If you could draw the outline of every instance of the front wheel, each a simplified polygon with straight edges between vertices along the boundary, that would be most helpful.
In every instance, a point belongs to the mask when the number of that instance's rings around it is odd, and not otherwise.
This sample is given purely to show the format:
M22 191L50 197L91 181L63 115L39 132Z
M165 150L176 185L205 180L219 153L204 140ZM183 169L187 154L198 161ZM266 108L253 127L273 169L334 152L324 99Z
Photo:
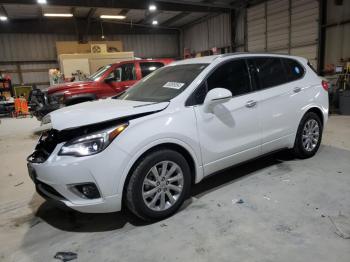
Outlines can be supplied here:
M297 133L293 150L296 157L303 158L309 158L315 155L321 143L323 128L322 123L318 115L312 112L309 112L304 115L299 125Z
M190 189L191 179L190 168L185 158L179 153L175 151L167 149L163 149L149 153L137 163L135 168L132 173L126 189L126 204L129 210L139 217L145 220L153 220L162 219L175 213L187 197Z

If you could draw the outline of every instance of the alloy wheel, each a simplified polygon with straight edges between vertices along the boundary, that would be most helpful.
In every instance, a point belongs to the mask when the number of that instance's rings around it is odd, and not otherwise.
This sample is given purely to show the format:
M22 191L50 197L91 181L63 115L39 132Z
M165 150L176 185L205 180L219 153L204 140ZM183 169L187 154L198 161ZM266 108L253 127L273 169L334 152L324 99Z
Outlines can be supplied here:
M169 208L175 204L183 191L184 179L183 173L180 167L175 163L171 161L162 161L153 166L148 172L144 179L142 187L142 196L144 201L148 208L154 211L163 211Z
M302 143L305 150L309 152L313 151L316 147L318 143L320 134L320 130L318 122L314 119L310 119L305 123L302 134Z

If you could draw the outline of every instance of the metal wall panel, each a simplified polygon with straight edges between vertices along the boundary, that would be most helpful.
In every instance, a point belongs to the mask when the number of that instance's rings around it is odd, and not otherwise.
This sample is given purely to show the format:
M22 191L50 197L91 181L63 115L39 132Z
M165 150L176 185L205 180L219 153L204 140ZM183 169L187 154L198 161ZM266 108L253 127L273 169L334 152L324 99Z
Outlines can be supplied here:
M158 58L167 57L174 58L179 56L179 39L178 35L174 34L170 35L161 34L157 35L156 34L132 35L125 35L114 35L107 38L110 40L118 40L123 41L124 51L134 51L135 56L145 58Z
M239 52L243 52L245 49L245 23L246 9L241 9L235 12L235 19L234 23L235 27L235 51Z
M184 28L184 47L189 49L193 52L199 52L203 51L208 50L214 47L224 47L231 46L231 29L230 14L221 14L211 18L188 27Z
M288 9L289 5L289 0L275 0L273 1L268 1L267 4L267 50L272 51L284 49L288 48L289 38L289 13Z
M21 70L30 70L54 68L58 67L57 63L45 63L45 61L53 61L57 60L56 49L56 41L73 41L77 39L75 35L36 34L0 34L0 62L9 61L20 61ZM148 35L118 35L106 36L108 40L122 40L125 51L134 51L136 56L146 58L173 57L174 58L179 56L179 44L178 35L175 34L171 35ZM49 82L48 70L40 72L22 72L22 80L24 84L33 83L42 83ZM0 69L13 71L17 69L16 65L10 64L1 64ZM22 84L18 73L10 73L14 84ZM89 36L89 40L100 40L100 36ZM44 61L39 63L22 63L25 61ZM39 87L47 87L47 85L43 85Z
M340 59L346 59L350 57L350 23L342 24L338 24L341 22L350 20L350 0L346 0L340 5L335 5L335 1L327 1L327 24L337 23L335 24L337 25L326 28L326 37L325 60L325 64L340 64Z
M266 50L266 26L265 7L265 3L263 3L252 7L247 10L247 22L248 26L247 31L248 45L247 43L248 49L249 51L254 52L262 52Z
M316 0L309 0L297 1L292 1L291 18L291 28L292 26L291 35L291 42L292 46L298 46L310 44L316 44L318 39L318 18L319 14L318 3Z
M248 36L248 51L268 52L279 53L287 53L302 56L307 58L316 64L317 57L318 37L318 25L319 5L317 0L270 0L264 3L248 8L247 26Z
M56 50L56 41L72 41L76 40L76 35L35 34L0 34L0 61L22 61L55 60L57 59ZM134 51L136 56L145 57L177 57L179 54L178 41L178 37L176 34L172 35L148 35L117 35L107 36L107 40L122 40L124 47L124 49L128 51ZM100 40L98 36L90 36L90 39Z
M56 60L56 47L55 45L56 41L70 41L75 39L74 35L35 34L0 34L0 61L27 61L50 60Z
M326 35L326 41L325 60L325 64L333 64L335 65L340 64L340 60L350 58L350 24L336 26L327 28Z

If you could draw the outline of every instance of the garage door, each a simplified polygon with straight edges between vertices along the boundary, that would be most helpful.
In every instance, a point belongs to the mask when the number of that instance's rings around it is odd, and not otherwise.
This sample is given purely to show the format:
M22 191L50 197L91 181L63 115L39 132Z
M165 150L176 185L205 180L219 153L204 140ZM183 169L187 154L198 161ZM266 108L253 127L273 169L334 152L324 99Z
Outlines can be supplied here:
M250 7L247 12L247 27L248 51L253 52L266 52L281 53L301 56L309 59L312 64L317 65L318 20L319 8L317 0L270 0L261 4Z

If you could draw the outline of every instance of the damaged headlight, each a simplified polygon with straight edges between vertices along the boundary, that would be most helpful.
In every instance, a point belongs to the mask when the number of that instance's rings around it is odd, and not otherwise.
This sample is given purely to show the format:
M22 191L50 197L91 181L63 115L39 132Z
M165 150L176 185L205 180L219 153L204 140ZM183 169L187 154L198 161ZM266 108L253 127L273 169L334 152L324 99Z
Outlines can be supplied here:
M83 156L87 156L91 155L96 154L102 151L122 132L123 132L128 125L128 123L125 123L109 129L100 131L76 138L64 144L58 154L59 155L70 155L79 157Z

